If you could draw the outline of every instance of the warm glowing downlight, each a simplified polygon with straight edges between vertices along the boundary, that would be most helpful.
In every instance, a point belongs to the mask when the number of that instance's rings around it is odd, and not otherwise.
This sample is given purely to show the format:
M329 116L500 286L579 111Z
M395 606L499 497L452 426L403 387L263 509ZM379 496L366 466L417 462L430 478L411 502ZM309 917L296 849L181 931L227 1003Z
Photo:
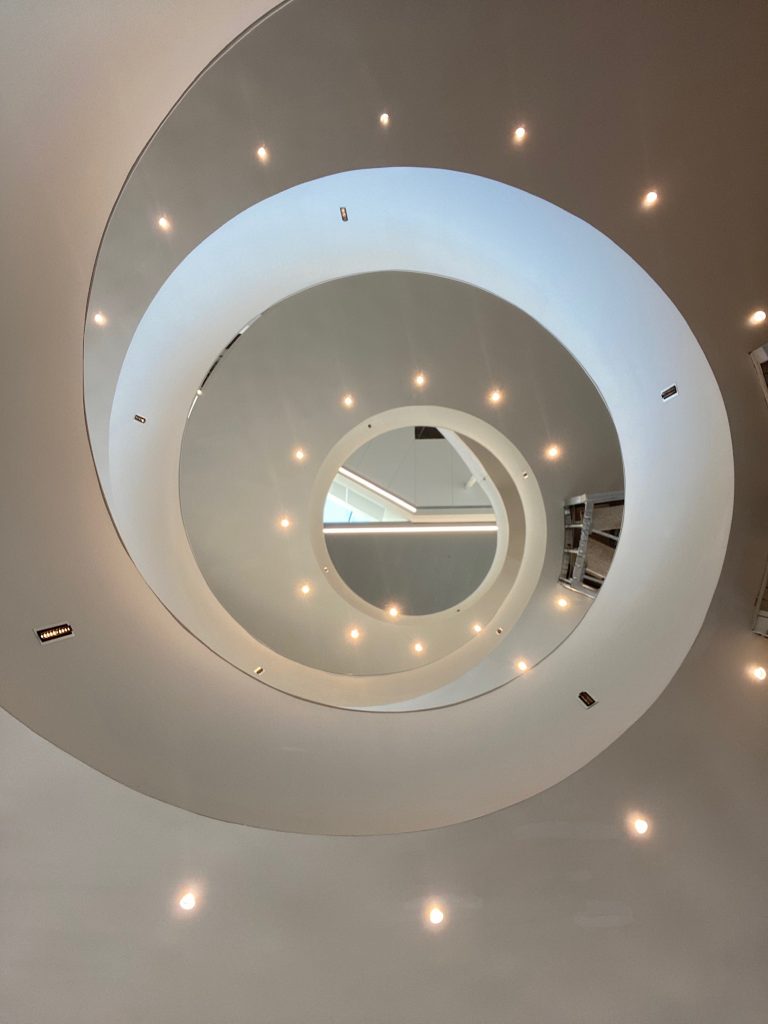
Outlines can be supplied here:
M180 908L186 911L192 911L196 906L197 901L194 892L188 891L179 900L179 904Z
M287 515L279 518L279 526L283 529L287 530L292 524L290 519Z
M426 374L421 370L414 375L413 379L413 383L416 388L422 388L426 386L427 380Z
M766 311L762 309L758 309L751 313L748 319L749 323L754 326L757 326L764 323L767 317Z
M259 160L264 163L268 160L269 154L266 146L261 144L256 151L256 154Z
M413 645L413 649L414 653L418 654L422 654L424 652L425 648L424 644L420 641L416 641Z
M558 608L564 609L569 606L569 602L566 598L561 596L556 600L556 604Z
M493 405L497 405L502 402L503 397L503 393L501 389L497 388L493 388L493 389L489 391L487 398L489 403Z
M428 920L431 925L437 926L443 923L445 918L444 910L439 905L432 905L428 911Z
M108 320L107 316L101 311L97 311L93 317L93 322L98 326L104 326L107 324Z
M650 208L656 205L659 199L659 196L657 190L649 190L644 196L642 202L643 207Z
M165 215L161 215L157 220L157 225L159 229L165 232L169 232L171 230L172 226L171 220Z
M399 617L400 613L400 609L397 605L393 604L387 607L387 614L391 619L395 619Z
M557 444L552 444L546 448L545 452L545 456L548 460L553 461L559 458L561 454L561 449Z
M382 112L379 117L379 121L381 125L385 127L389 125L390 121L390 116L388 112Z
M341 398L341 403L345 408L350 409L354 407L355 403L355 398L351 393L347 393Z
M518 671L522 673L527 671L529 669L529 665L527 661L523 659L519 659L516 663L516 667Z
M765 681L768 673L765 667L761 666L754 666L750 671L750 673L755 680L759 682Z
M306 458L306 452L303 448L299 447L294 450L293 455L294 460L298 462L303 462Z
M647 819L641 816L637 816L632 818L630 823L632 831L639 836L645 836L649 831L650 826Z
M527 135L527 128L523 125L518 125L514 130L513 135L513 139L516 144L520 144L526 139Z
M479 623L474 623L471 628L473 633L477 635L482 632L483 626Z
M357 627L353 627L348 631L348 636L351 641L358 641L361 637L361 630Z
M307 582L303 582L299 587L299 593L303 596L308 596L311 594L312 590L311 584Z

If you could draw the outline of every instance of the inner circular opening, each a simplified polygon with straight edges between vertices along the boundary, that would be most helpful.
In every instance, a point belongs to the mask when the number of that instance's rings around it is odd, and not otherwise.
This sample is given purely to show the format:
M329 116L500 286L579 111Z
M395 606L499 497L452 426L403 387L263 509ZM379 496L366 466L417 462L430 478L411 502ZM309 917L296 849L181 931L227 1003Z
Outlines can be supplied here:
M323 509L323 527L328 553L340 577L355 594L392 617L428 615L459 605L478 589L492 567L497 548L497 492L483 464L484 451L455 432L431 423L394 429L374 437L356 450L340 467L329 487Z

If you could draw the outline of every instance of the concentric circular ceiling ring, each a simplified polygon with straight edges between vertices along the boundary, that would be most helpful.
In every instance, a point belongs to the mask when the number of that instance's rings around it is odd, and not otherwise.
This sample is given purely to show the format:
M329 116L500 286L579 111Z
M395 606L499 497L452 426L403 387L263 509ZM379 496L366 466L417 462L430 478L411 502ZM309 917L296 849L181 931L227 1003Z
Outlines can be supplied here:
M564 645L520 682L451 709L393 716L323 709L255 685L231 704L218 693L227 724L208 721L208 750L225 743L203 786L176 785L166 772L144 784L151 792L206 814L278 828L338 832L402 831L460 820L521 800L573 771L619 735L657 696L684 657L707 609L724 554L732 501L732 465L726 416L713 377L695 340L675 308L640 268L600 233L553 206L495 182L444 171L392 168L343 174L298 187L259 204L216 232L176 270L151 306L126 357L113 408L110 447L111 506L128 545L144 572L170 586L194 587L193 559L180 541L180 518L173 484L189 397L216 353L216 340L284 296L334 277L390 269L444 275L493 292L529 313L566 345L595 380L615 419L625 457L627 502L623 539L600 602ZM251 784L255 747L279 769L280 782L254 790ZM151 447L138 441L129 428L138 402L154 427ZM588 717L574 696L585 687L599 690L600 704ZM630 388L616 352L643 353L633 365ZM662 405L660 392L674 381L680 399ZM356 211L340 239L338 208ZM714 514L705 524L693 514L704 499ZM279 737L287 728L296 757L287 757ZM695 447L708 452L706 464L690 456ZM344 774L348 763L355 764L354 780ZM194 718L194 699L183 715Z

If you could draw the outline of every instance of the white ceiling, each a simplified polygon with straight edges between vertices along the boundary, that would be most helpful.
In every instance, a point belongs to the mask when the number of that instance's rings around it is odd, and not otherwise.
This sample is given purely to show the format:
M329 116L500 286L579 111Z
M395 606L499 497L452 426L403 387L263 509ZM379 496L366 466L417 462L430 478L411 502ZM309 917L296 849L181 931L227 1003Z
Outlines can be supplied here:
M12 1024L323 1022L585 1022L762 1023L768 990L763 962L768 921L765 739L768 691L748 681L744 667L768 656L749 631L750 611L766 559L766 411L747 354L763 337L743 327L746 312L768 301L764 51L768 14L763 3L496 4L441 4L359 2L360 24L352 28L344 3L315 5L332 28L325 37L360 40L360 64L392 111L410 111L395 159L417 164L428 143L435 163L471 169L544 195L601 228L650 272L685 315L711 362L729 411L738 474L733 533L719 588L701 634L673 683L635 727L579 773L532 800L476 822L424 834L355 840L292 836L225 825L165 806L109 781L4 716L1 733L3 826L0 1010ZM258 3L10 3L4 5L2 214L4 339L2 388L3 560L0 679L9 699L18 700L35 673L56 675L31 629L92 607L110 587L124 600L124 626L181 653L183 645L152 603L104 516L94 516L98 490L83 427L80 350L89 276L108 211L137 153L181 91L208 60L264 9ZM173 895L191 878L206 886L201 913L181 921L172 912ZM533 128L524 162L503 149L504 128L522 116ZM444 897L451 919L439 936L420 928L422 900ZM94 703L81 709L83 719L103 742L119 742L121 728ZM623 816L634 807L652 816L653 835L639 845L623 833ZM636 199L652 183L664 197L652 219L637 214ZM74 694L51 688L44 709L52 722ZM92 670L110 678L109 635ZM327 141L336 146L344 134L336 125Z

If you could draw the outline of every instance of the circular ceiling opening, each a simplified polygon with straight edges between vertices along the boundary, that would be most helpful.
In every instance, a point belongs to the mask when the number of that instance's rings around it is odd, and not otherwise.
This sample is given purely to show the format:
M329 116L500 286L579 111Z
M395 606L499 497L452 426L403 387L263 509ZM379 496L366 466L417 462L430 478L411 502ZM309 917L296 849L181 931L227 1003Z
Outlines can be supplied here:
M178 496L186 540L210 599L202 636L212 639L213 627L227 613L241 652L231 659L264 684L343 707L400 710L455 702L502 685L518 674L518 661L534 667L561 645L591 607L616 545L623 490L621 455L610 415L590 379L555 338L519 309L468 284L423 274L378 272L329 281L287 297L254 317L252 307L240 310L238 326L223 334L221 349L189 385L179 463ZM603 501L616 495L615 524L599 520L600 538L579 526L583 495ZM184 575L185 600L191 594L194 572ZM434 527L432 532L405 533L414 525ZM380 524L403 533L382 534Z
M342 581L357 595L395 620L401 615L424 616L458 606L478 590L492 568L497 550L498 532L497 513L504 514L500 497L483 464L490 454L447 427L424 424L389 430L364 443L339 468L327 492L323 510L323 530L328 553ZM516 534L525 529L521 515Z
M469 175L419 167L351 172L289 188L225 223L186 257L161 287L126 346L89 326L86 337L89 432L101 433L108 474L103 489L126 547L152 588L190 634L249 675L237 678L162 618L141 647L160 657L164 643L179 670L142 674L152 685L111 688L126 739L119 758L92 756L109 774L201 813L271 827L339 833L424 828L488 812L554 784L611 742L659 695L699 629L722 559L732 486L727 420L709 370L682 317L636 263L584 222L517 189ZM384 612L340 595L322 532L322 505L336 470L366 441L394 427L442 423L482 444L503 463L524 507L526 530L521 562L469 608L389 622ZM102 271L113 240L111 225L100 254L88 317L103 308L117 327L124 298ZM720 498L705 531L691 513L703 494ZM617 547L623 491L622 453L632 495ZM424 656L413 651L427 620L435 627ZM659 397L671 378L686 385L672 404ZM703 438L712 457L703 468L689 454ZM591 558L596 542L613 561L608 573ZM350 211L349 224L338 219L339 201ZM86 733L72 745L94 751Z

